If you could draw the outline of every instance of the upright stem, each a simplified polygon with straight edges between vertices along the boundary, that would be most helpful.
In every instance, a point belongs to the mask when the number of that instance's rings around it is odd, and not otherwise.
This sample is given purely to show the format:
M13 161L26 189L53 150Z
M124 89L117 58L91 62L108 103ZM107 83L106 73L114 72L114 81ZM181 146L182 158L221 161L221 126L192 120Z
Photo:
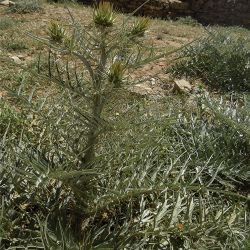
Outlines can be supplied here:
M85 154L83 159L83 163L85 166L89 166L93 161L95 157L95 149L96 145L98 142L98 134L100 125L99 123L101 119L101 116L103 108L103 96L101 92L101 89L103 81L103 77L105 74L106 65L107 61L106 40L106 34L107 34L105 30L102 30L101 33L100 52L101 50L99 64L97 68L94 76L92 80L93 81L93 85L95 92L93 96L93 101L92 112L93 120L95 121L95 125L90 124L89 128L89 132L87 137L87 141Z
M83 163L86 165L88 165L94 160L95 154L95 147L98 141L98 134L99 126L99 122L101 118L102 108L102 103L101 96L100 94L96 94L93 104L93 117L96 122L96 125L92 126L90 124L89 131L87 138L87 141L85 154L83 159Z

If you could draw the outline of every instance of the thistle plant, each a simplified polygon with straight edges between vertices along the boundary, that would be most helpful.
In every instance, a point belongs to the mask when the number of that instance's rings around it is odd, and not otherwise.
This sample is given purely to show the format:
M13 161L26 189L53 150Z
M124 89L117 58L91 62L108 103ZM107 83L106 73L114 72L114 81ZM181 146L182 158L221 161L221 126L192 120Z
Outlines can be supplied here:
M105 1L101 1L96 7L95 5L93 16L94 22L96 25L100 25L102 27L109 27L113 26L115 19L115 14L113 9L113 5L109 2Z
M51 23L49 29L50 39L41 38L30 36L48 45L48 71L42 70L40 60L37 65L37 72L29 72L40 81L30 89L23 81L18 91L17 99L23 103L20 109L24 112L24 116L36 117L28 129L32 133L22 143L22 147L19 151L22 156L18 157L18 173L21 177L19 182L15 183L17 190L24 190L22 179L29 187L27 191L20 194L25 201L36 188L41 191L37 203L40 211L48 211L46 205L48 200L56 206L58 199L63 200L64 205L60 206L60 213L65 214L69 203L75 199L77 200L77 208L84 211L92 202L94 193L96 193L96 180L101 171L95 164L96 156L96 151L99 146L99 138L111 128L110 123L103 115L105 108L118 88L122 89L125 85L134 84L133 80L128 81L128 74L136 68L158 58L166 56L165 50L159 53L155 50L144 47L143 42L140 38L141 34L134 34L133 38L129 35L134 28L128 25L128 18L124 19L122 25L117 28L115 21L115 15L112 5L106 2L102 2L94 9L92 22L93 26L90 30L80 25L69 11L72 23L68 33L64 37L64 31L58 23ZM47 86L43 91L49 90L44 98L36 94L36 90L41 93L41 82ZM29 236L22 236L22 230L17 233L13 233L13 238L25 237L29 241ZM56 220L57 214L52 211L50 221ZM35 218L31 216L32 225L36 225ZM59 196L63 193L66 200ZM38 234L34 226L34 235ZM17 164L13 161L13 168ZM48 192L52 188L53 192Z
M60 24L54 21L50 23L48 30L48 34L52 41L60 43L62 42L64 38L66 33L64 27Z
M136 36L134 37L140 36L144 36L144 35L148 28L150 24L150 18L146 17L142 17L137 19L136 20L133 25L130 33L131 35L132 36Z
M124 80L125 69L126 69L125 65L120 61L115 61L110 67L109 73L108 76L109 82L115 86L113 87L120 87L122 84Z
M50 80L58 85L68 89L68 97L64 96L65 99L64 104L69 106L70 112L81 114L84 119L84 124L75 126L77 129L74 140L72 140L72 150L77 156L78 164L83 167L90 166L95 157L95 150L98 139L101 133L108 129L108 123L102 115L104 109L107 104L115 88L123 86L128 83L126 75L134 69L143 65L151 61L166 55L164 51L159 54L154 50L146 48L140 38L145 30L148 23L147 19L142 19L135 25L129 26L126 18L120 28L115 27L115 14L112 5L107 2L100 2L95 8L93 14L93 22L96 26L90 31L80 26L70 13L72 20L72 36L65 36L61 46L57 47L53 44L48 43L51 48L49 56L49 71L47 76ZM62 31L54 24L50 29L57 39L59 32L61 37ZM67 55L61 59L57 59L59 54ZM129 35L133 32L133 36ZM66 67L62 67L63 63Z
M140 21L129 26L128 17L118 26L111 4L101 2L94 10L91 25L82 27L69 11L72 23L61 43L55 43L48 39L31 36L48 45L47 71L41 67L41 60L38 61L36 72L30 71L30 83L22 79L16 98L20 113L11 112L9 116L0 117L3 135L0 141L0 160L1 166L0 193L3 198L0 207L0 249L31 247L37 249L230 249L242 249L249 233L249 209L247 205L248 199L242 188L248 180L249 152L249 114L246 103L235 107L221 101L213 101L202 93L194 98L194 110L183 110L183 105L176 98L164 100L163 105L157 106L155 115L139 107L147 101L138 99L131 103L126 103L126 111L117 120L112 98L119 94L126 94L126 87L136 83L129 74L142 65L168 55L164 50L160 52L154 48L150 49L144 45L142 36L145 32L149 21ZM19 129L10 127L6 121L14 121ZM19 123L23 127L20 133Z

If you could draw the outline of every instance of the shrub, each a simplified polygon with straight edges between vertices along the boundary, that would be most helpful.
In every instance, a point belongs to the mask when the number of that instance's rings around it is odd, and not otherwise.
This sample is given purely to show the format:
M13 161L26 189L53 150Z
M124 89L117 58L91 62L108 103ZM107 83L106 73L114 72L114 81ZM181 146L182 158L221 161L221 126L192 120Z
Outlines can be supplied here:
M249 124L249 112L247 106L241 107L225 102L220 103L211 97L199 96L193 101L197 108L190 112L187 108L183 110L176 100L170 100L166 103L169 107L166 116L146 118L137 114L133 121L121 118L120 125L121 133L111 136L102 147L100 162L104 173L100 180L101 190L96 202L96 222L107 223L102 228L104 234L99 234L100 247L104 247L105 243L110 247L116 247L120 249L177 249L214 249L219 246L226 249L241 249L248 236L249 230L245 231L244 220L240 215L244 211L248 214L245 200L239 201L240 206L235 210L234 201L235 196L229 197L230 193L235 191L240 184L249 178L249 156L250 149Z
M195 27L193 26L198 26L200 25L199 22L190 16L186 16L188 17L181 17L177 19L178 23L187 25L191 26Z
M42 7L41 0L20 0L16 2L14 6L13 4L9 9L8 11L14 13L25 14L29 13L38 12L42 10Z
M0 134L2 135L8 131L8 133L15 135L17 133L22 132L19 130L22 126L23 122L21 115L17 112L10 106L8 104L1 101L0 102Z
M6 17L1 17L0 20L0 30L3 30L8 29L14 26L15 22L12 18Z
M229 35L226 33L211 33L209 37L207 37L184 49L180 54L180 61L173 66L170 71L174 76L181 77L186 76L184 77L200 78L210 87L228 91L237 90L250 90L250 60L247 40L242 39L238 39Z

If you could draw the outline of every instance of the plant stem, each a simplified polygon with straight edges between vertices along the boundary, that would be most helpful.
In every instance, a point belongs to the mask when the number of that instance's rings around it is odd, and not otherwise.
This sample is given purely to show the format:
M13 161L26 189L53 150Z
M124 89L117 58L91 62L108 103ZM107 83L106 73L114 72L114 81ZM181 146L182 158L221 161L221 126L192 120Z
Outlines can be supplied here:
M87 137L87 141L85 154L83 160L84 165L88 166L94 159L95 155L95 147L98 142L98 137L99 123L101 118L102 108L102 99L100 94L96 94L93 104L93 118L95 122L95 125L91 124L90 124L89 128L89 132Z
M93 85L95 92L93 95L93 107L92 105L93 124L90 124L89 128L89 132L87 137L87 141L85 154L83 159L83 163L85 166L89 166L93 161L95 157L95 147L98 142L98 137L102 112L103 108L104 100L103 102L104 97L101 92L101 89L103 84L107 61L108 55L107 56L106 43L106 37L107 33L105 29L101 31L100 52L100 59L99 64L94 75L92 79Z

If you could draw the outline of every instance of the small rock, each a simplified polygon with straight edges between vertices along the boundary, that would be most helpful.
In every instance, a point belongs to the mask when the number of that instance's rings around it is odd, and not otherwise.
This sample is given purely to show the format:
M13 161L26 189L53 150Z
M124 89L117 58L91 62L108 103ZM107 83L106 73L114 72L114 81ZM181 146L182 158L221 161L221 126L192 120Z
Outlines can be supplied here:
M22 60L25 60L25 55L17 55L18 58Z
M185 2L178 0L171 0L170 3L170 7L175 10L180 10L184 11L182 10L187 10L189 8L189 4L186 2Z
M13 56L10 58L14 60L13 61L17 64L21 64L22 62L18 56Z
M155 78L151 78L151 85L155 85L156 83L156 79Z
M1 1L0 4L0 5L9 6L9 0L3 0L5 1Z
M163 97L165 96L165 92L161 87L157 86L152 87L150 83L139 83L141 84L137 84L134 86L128 89L134 93L138 94L142 96L150 96L158 98Z
M164 62L158 62L157 64L161 67L165 67L166 65L166 63Z
M192 86L187 80L182 79L180 80L175 80L174 83L173 92L186 93L191 92L193 87Z
M3 0L5 1L1 1L0 4L1 5L6 6L10 6L15 5L15 2L14 2L7 0Z
M6 96L6 92L4 91L0 91L0 99L1 99Z

